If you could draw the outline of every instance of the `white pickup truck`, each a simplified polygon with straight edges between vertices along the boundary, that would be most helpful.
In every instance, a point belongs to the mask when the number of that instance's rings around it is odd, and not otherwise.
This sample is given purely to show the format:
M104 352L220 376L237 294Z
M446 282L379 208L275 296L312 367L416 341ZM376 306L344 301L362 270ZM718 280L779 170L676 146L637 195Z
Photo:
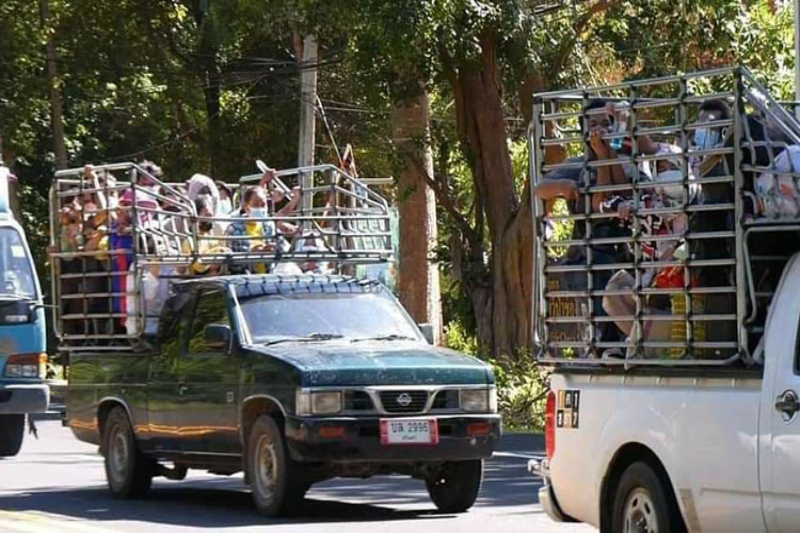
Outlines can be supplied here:
M579 520L609 531L680 531L683 525L691 531L747 532L800 530L800 384L800 358L798 330L800 315L800 255L795 255L786 269L767 321L764 370L707 371L618 373L555 371L547 404L547 460L534 467L547 479L538 496L547 513L556 521Z
M663 270L667 261L649 267L637 253L651 236L636 227L618 241L630 244L635 259L619 268L632 272L638 283L629 290L637 311L626 318L597 312L604 298L625 293L597 283L602 266L584 249L582 262L569 263L547 252L555 241L544 231L538 231L534 324L540 363L552 368L546 411L547 459L531 462L528 469L545 479L538 498L552 520L586 522L605 532L800 532L800 252L800 220L795 213L763 216L772 191L757 190L767 169L797 188L798 168L782 168L777 154L800 142L800 125L763 91L744 68L654 80L659 87L672 82L681 89L677 98L646 99L648 81L613 87L615 96L624 91L629 107L640 117L658 101L676 108L677 126L670 130L668 118L638 128L635 122L625 135L664 134L683 141L683 158L702 157L717 149L731 166L728 172L693 175L684 170L684 186L694 179L700 188L727 173L730 199L713 205L729 209L728 227L694 228L698 217L690 218L689 231L679 236L687 242L717 231L716 239L729 241L726 265L720 256L689 254L677 262L686 274L683 287L666 288L640 281L648 268ZM586 113L586 91L580 92L584 105L576 111L565 110L568 92L539 95L532 133L534 183L546 182L548 169L543 149L556 141L544 123ZM713 97L727 101L733 112L726 125L729 141L714 148L693 146L689 139L704 124L697 108ZM730 312L713 309L676 309L676 299L697 303L713 294L730 294ZM603 323L638 322L623 341L608 341L598 333ZM646 337L642 323L670 320L676 325L669 340ZM700 76L730 75L736 80L733 92L708 90L714 83L692 85ZM701 285L694 273L716 267L728 269L715 286ZM712 334L727 320L735 324L733 352ZM560 246L595 248L610 240L574 237ZM557 219L538 200L534 208L539 228ZM684 199L677 211L689 216L704 209ZM672 298L666 314L654 311L654 297ZM601 185L587 182L579 192L587 197L603 191ZM584 272L584 285L567 281L564 273ZM755 119L769 132L765 139L752 132ZM569 218L582 225L589 217L572 213ZM692 87L706 86L706 96L692 94ZM647 160L633 152L631 163ZM760 147L768 151L763 159L756 152ZM621 128L607 134L612 140ZM598 88L593 94L612 93Z

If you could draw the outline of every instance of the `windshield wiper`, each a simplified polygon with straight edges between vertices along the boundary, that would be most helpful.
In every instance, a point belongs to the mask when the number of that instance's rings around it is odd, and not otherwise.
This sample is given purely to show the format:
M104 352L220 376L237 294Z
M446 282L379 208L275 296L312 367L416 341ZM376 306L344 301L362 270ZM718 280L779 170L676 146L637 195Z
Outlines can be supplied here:
M268 346L281 343L292 342L310 342L323 341L343 338L343 335L339 334L325 333L313 333L304 337L288 337L265 342L264 345Z
M354 339L350 342L376 341L387 341L410 340L418 340L409 336L394 334L390 334L388 335L378 336L374 337L360 338Z

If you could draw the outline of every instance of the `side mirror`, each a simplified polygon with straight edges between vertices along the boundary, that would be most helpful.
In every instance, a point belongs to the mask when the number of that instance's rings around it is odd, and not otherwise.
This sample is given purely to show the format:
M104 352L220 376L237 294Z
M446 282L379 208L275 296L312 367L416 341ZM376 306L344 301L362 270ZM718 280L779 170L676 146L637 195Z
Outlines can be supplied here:
M232 334L230 326L221 324L210 324L205 327L204 334L204 339L208 348L213 349L218 349L228 351Z
M418 325L421 332L428 343L428 344L433 345L435 344L435 340L434 329L432 325L427 323L423 323Z

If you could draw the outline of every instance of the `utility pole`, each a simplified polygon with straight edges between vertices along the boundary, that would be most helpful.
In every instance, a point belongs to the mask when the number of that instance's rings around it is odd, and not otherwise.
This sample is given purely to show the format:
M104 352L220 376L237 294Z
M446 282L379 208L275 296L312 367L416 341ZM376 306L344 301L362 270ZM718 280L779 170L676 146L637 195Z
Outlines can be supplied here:
M794 37L795 59L795 101L800 103L800 0L794 0ZM796 106L795 111L798 120L800 120L800 106Z
M316 115L315 111L317 98L317 76L318 46L315 36L306 36L303 41L302 59L300 63L301 73L301 102L298 159L298 167L304 167L313 166L315 158L315 121ZM305 192L314 186L314 178L313 173L302 174L302 187ZM307 212L312 208L313 194L304 194L303 199L303 211Z

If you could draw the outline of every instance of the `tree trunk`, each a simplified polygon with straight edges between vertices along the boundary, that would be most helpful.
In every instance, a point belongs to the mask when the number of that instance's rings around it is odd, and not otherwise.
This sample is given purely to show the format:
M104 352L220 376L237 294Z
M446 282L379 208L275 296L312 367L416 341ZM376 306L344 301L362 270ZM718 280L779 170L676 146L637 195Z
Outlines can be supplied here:
M66 169L68 162L63 119L63 108L57 69L54 36L54 29L50 27L50 19L49 0L40 0L40 18L42 27L46 33L46 81L49 94L51 117L51 123L56 169Z
M512 163L508 148L500 85L496 60L496 43L491 33L482 37L482 55L480 64L453 73L450 79L455 93L457 129L462 147L472 172L479 201L478 207L486 217L491 245L491 258L488 265L484 263L483 254L468 253L466 271L474 273L464 278L464 284L471 298L481 344L495 355L511 355L530 347L531 296L533 263L533 230L528 186L520 201L515 189ZM486 271L489 282L474 274L482 270Z
M440 342L442 330L441 298L438 266L430 260L437 242L437 225L435 196L422 174L417 162L421 161L427 175L433 176L433 158L430 143L430 106L427 93L423 92L418 98L397 104L392 115L393 135L396 145L403 156L403 169L398 175L400 227L399 260L399 277L398 284L400 300L417 323L430 323L433 327L436 344Z

